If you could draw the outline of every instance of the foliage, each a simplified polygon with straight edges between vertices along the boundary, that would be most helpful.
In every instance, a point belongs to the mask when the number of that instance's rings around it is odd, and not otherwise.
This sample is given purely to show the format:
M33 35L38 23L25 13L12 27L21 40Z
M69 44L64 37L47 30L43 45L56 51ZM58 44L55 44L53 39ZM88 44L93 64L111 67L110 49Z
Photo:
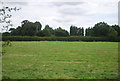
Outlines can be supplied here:
M93 28L93 35L96 36L107 36L107 35L109 31L109 25L108 24L104 22L102 22L95 24L95 26Z
M115 31L117 31L119 37L120 35L120 29L119 25L112 25L111 27L115 29Z
M50 25L46 25L44 29L43 29L45 36L54 36L54 30L52 29L53 28L48 26Z
M33 36L35 34L36 28L33 24L32 22L27 22L29 23L23 24L23 26L21 28L21 32L22 36Z
M2 43L2 49L3 47L1 55L2 54L3 56L6 52L7 51L3 48L10 46L11 46L11 42L8 40L3 42Z
M114 41L118 40L118 36L120 36L120 26L118 25L113 25L111 26L104 22L100 22L96 24L95 25L93 28L90 28L90 27L86 29L86 36L93 36L102 37L100 36L104 37L108 37L110 41Z
M117 39L118 34L116 30L114 28L110 27L109 30L108 35L109 39L114 41L115 40Z
M2 32L2 36L10 36L10 33L8 32L4 32L3 34Z
M0 5L2 5L2 7L0 9L0 19L1 27L3 24L2 30L6 30L7 31L9 26L13 26L12 25L10 18L12 17L11 12L13 11L17 11L21 9L16 7L12 8L8 7L9 6L5 6L4 7L3 2L0 1Z
M3 41L2 47L11 46L11 42L9 40L4 42Z
M65 30L60 27L54 30L55 32L55 36L59 36L57 37L62 36L60 37L65 36L69 36L69 35L68 31Z
M12 30L10 29L9 31L12 31L10 32L11 36L15 36L13 35L18 36L22 35L22 30L20 26L19 26L15 29L16 28L12 28Z
M93 36L93 28L89 28L91 27L87 28L86 27L85 33L86 31L85 36Z
M41 30L37 32L36 31L36 36L44 37L45 35L43 31Z
M15 41L118 41L118 39L114 40L109 40L109 38L105 37L94 37L92 36L93 37L89 36L81 36L83 37L78 36L74 36L62 37L54 37L56 36L49 37L43 37L33 36L35 37L31 36L3 36L3 39L1 40L6 41L6 40ZM43 35L44 36L44 33L41 31L40 30L38 35Z
M84 36L84 28L82 27L83 28L78 28L75 26L71 26L70 29L70 35L73 36Z
M35 23L31 22L27 20L25 20L21 22L22 23L20 28L20 26L15 29L12 29L12 32L10 28L11 34L13 36L18 36L16 35L21 36L33 36L37 33L36 32L40 31L42 27L41 23L36 21Z
M2 31L6 30L4 31L7 31L3 33L3 36L8 36L11 34L8 32L8 28L13 25L12 24L11 21L12 23L11 19L12 15L11 14L12 11L17 11L21 9L16 7L13 8L6 6L3 5L3 2L0 1L0 6L1 4L0 11L0 25L2 30L0 30L2 34ZM9 40L6 40L6 41L2 43L2 47L10 46L11 44ZM2 50L2 56L3 54L4 52L5 54L5 50Z
M52 37L52 36L56 36L56 37L66 37L66 36L84 36L85 33L85 36L93 36L93 39L94 37L107 37L107 38L110 38L110 42L111 40L117 41L118 37L120 35L120 26L117 25L113 25L111 26L104 22L100 22L94 25L94 27L89 27L85 29L83 27L80 27L79 28L77 26L70 26L70 33L67 30L61 28L61 27L54 29L48 25L45 25L45 26L43 30L41 30L42 26L40 22L30 22L31 21L25 20L21 22L21 26L19 26L15 29L15 28L12 28L9 30L10 31L10 34L7 34L7 32L6 33L3 33L3 36L8 36L11 35L11 36L40 36L40 37ZM115 34L117 34L117 36L115 36ZM114 35L112 34L114 32ZM86 31L84 32L84 30ZM113 36L115 36L114 38ZM115 33L116 32L116 33ZM111 37L112 36L112 37ZM87 37L86 37L87 38Z
M45 36L50 36L54 35L54 30L50 27L48 26L50 25L46 25L44 29L43 28L43 33L44 31Z

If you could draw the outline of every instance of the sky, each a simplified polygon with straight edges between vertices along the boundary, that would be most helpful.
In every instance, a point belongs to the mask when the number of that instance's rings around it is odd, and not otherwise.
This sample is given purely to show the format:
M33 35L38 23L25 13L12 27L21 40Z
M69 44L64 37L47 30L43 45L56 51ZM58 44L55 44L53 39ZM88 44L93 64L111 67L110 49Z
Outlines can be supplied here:
M11 18L14 29L15 28L21 25L21 22L24 20L28 20L32 22L38 21L42 24L42 28L44 28L47 24L54 29L60 27L69 31L70 26L73 25L77 26L78 27L85 27L83 28L93 27L96 23L100 22L104 22L103 21L109 24L110 25L118 24L118 4L119 0L38 0L40 1L36 0L0 0L4 2L4 6L14 7L21 8L20 10L16 12L12 12L12 18Z

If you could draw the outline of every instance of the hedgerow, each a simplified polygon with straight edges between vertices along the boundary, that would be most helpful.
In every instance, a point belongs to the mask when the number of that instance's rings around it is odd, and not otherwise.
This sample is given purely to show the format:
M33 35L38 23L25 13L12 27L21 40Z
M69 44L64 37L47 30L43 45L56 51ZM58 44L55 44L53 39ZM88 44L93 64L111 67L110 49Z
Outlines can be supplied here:
M2 39L4 41L10 40L11 41L89 41L87 42L94 41L120 41L120 37L119 37L115 40L110 40L109 38L105 37L97 37L83 36L75 36L61 37L45 37L31 36L3 36Z

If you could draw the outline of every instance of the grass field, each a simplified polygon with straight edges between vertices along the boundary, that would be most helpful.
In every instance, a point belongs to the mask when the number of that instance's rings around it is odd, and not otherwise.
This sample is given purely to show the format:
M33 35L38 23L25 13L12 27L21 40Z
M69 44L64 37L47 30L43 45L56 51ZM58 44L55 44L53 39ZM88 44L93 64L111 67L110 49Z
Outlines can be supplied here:
M4 78L19 79L114 79L118 78L118 43L116 42L54 42L43 41L39 42L35 41L33 42L12 42L12 45L13 46L4 48L2 49L7 51L6 52L3 56L3 80Z

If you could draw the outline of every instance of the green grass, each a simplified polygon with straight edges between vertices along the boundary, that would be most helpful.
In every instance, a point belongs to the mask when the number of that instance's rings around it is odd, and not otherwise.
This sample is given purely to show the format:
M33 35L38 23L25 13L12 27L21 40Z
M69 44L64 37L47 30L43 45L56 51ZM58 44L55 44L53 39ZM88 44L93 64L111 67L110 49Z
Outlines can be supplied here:
M43 41L39 42L35 41L33 42L12 42L12 45L13 46L4 48L2 49L7 51L6 52L3 56L3 79L7 78L16 79L114 79L118 78L118 43L116 42L54 42L56 41L52 42Z

